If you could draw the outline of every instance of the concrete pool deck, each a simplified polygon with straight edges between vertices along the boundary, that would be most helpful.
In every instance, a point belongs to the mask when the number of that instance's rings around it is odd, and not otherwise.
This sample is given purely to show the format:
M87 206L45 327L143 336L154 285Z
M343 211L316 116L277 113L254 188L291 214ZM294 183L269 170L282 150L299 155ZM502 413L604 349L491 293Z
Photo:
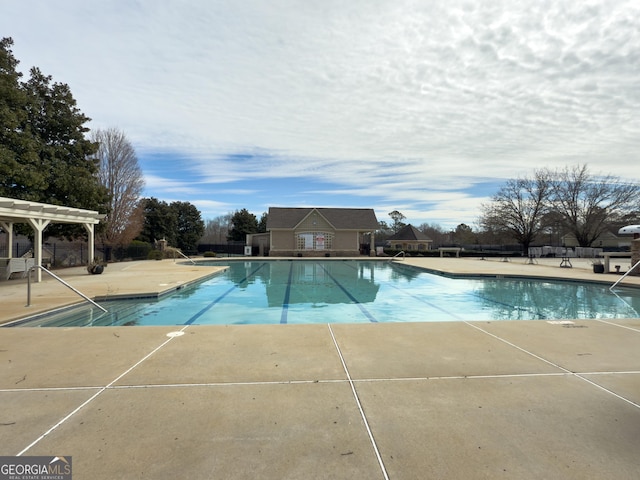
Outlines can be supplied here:
M236 326L49 328L0 328L0 455L72 455L74 478L314 479L318 478L585 479L636 479L640 470L640 318L610 321L582 320L561 324L538 321ZM164 291L213 273L213 267L196 267L164 261L110 265L102 276L72 270L55 272L89 296ZM457 274L523 275L614 282L620 275L593 274L588 263L572 258L574 269L559 268L560 258L528 266L522 258L508 262L459 258L406 259L406 263ZM67 304L66 288L50 280L32 286L32 307L25 307L26 287L23 281L0 282L0 322L25 315L23 310ZM628 277L629 282L640 286L639 277Z

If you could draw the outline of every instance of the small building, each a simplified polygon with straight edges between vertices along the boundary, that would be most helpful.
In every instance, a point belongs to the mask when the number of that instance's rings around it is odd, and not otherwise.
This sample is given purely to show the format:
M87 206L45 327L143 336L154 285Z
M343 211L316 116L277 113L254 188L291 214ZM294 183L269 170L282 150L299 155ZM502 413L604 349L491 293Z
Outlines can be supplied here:
M378 226L378 222L373 209L339 208L290 208L270 207L268 212L267 225L267 230L269 234L269 256L356 256L362 253L365 235L370 234L372 245L374 241L374 233Z
M609 231L605 231L592 243L591 247L598 248L618 248L630 245L629 239L621 238ZM579 244L574 234L569 233L562 236L561 240L564 247L577 247Z
M391 248L396 250L413 251L420 251L431 250L433 240L410 224L404 227L395 234L387 239L387 245Z

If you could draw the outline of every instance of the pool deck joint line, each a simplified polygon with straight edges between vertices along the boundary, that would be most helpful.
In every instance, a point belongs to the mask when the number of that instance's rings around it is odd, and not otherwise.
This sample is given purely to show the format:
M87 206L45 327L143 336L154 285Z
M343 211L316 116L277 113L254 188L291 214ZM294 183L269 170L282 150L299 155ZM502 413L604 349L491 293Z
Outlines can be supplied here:
M362 407L356 388L352 379L338 343L336 339L330 324L327 324L329 331L346 376L363 422L364 424L373 449L385 480L389 480L389 477L372 431L370 427L365 413Z
M63 424L77 413L107 390L118 381L141 364L159 350L176 338L179 337L175 335L172 335L137 362L115 378L108 384L106 386L100 387L98 391L45 432L30 444L18 453L17 456L21 456L23 455L47 436ZM186 326L179 332L183 332Z

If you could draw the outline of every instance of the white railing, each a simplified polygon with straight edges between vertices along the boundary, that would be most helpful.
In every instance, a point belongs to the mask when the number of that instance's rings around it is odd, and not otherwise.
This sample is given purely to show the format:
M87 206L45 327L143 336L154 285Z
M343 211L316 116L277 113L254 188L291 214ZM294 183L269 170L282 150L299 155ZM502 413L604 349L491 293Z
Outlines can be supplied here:
M27 287L27 303L26 307L31 306L31 272L37 268L38 268L45 272L58 281L101 310L107 314L107 310L88 297L84 294L44 267L40 265L34 265L30 270L29 268Z

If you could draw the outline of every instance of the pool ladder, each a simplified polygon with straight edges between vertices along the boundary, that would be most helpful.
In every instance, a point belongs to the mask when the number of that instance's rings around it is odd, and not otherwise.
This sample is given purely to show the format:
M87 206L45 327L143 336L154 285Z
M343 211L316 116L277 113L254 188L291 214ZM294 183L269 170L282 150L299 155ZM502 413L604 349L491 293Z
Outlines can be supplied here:
M61 283L104 312L107 313L108 311L100 305L75 288L53 273L43 266L41 265L35 265L30 268L28 273L27 290L27 303L26 307L31 306L31 272L37 268L41 269L43 271Z

